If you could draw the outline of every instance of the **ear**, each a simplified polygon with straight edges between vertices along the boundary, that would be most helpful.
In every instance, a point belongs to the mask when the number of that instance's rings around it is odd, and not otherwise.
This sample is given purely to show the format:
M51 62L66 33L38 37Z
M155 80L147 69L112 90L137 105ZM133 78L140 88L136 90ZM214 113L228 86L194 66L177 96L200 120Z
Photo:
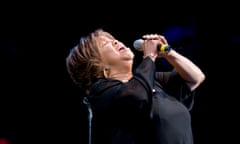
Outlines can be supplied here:
M109 74L109 69L108 68L104 68L103 73L105 78L108 78Z

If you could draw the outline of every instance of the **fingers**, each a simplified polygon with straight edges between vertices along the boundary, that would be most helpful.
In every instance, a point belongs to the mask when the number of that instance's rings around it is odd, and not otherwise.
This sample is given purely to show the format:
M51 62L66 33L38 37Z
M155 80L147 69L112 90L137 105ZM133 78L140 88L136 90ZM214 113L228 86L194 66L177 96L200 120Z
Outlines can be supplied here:
M166 38L164 36L156 34L145 34L147 35L143 35L143 39L146 40L159 40L161 44L167 45L168 44Z
M159 39L159 35L155 34L146 34L148 35L143 35L143 39L148 40L158 40Z

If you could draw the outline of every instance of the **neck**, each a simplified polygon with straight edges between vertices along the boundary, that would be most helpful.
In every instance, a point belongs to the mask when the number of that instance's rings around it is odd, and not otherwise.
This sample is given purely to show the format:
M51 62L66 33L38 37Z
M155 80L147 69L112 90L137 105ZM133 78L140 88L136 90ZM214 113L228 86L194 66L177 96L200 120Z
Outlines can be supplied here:
M110 70L109 76L107 77L117 79L123 82L126 82L131 79L133 75L132 71L132 67L130 66L126 67L112 68Z
M132 72L125 73L117 72L118 73L113 73L108 76L111 78L113 78L119 80L123 82L126 82L132 78Z

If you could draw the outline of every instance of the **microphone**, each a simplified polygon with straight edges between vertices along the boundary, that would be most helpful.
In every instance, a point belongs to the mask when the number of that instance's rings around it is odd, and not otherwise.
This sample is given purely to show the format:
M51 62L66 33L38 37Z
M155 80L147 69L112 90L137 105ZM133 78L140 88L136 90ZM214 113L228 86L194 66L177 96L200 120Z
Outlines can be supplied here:
M157 51L165 53L167 53L172 49L171 46L167 45L158 44L157 47ZM136 50L141 51L142 51L142 46L144 42L144 40L142 39L138 39L134 41L133 46Z

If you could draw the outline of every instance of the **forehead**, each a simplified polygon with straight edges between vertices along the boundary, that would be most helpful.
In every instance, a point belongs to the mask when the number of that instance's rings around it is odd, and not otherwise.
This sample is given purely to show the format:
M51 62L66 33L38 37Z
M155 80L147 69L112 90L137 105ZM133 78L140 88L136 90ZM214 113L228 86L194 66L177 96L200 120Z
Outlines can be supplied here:
M109 33L105 32L101 32L98 36L98 39L101 40L105 41L106 40L111 40L116 39Z

